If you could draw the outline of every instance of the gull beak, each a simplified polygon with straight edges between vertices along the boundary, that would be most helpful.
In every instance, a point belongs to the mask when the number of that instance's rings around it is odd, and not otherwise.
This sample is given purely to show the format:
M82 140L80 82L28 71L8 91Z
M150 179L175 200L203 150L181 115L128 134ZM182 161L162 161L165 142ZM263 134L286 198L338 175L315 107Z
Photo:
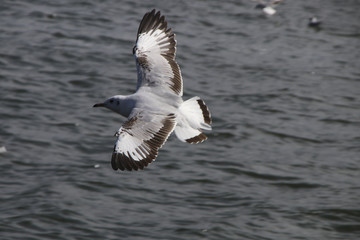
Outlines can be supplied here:
M93 106L94 107L105 107L104 103L98 103Z

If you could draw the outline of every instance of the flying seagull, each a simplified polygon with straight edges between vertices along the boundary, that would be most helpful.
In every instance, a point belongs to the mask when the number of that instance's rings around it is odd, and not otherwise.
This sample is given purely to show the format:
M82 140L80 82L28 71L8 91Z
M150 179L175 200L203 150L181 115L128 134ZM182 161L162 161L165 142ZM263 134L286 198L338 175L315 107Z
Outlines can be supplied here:
M211 130L211 115L203 100L196 96L183 102L183 83L180 69L175 60L176 50L175 34L168 28L164 16L154 10L145 14L138 29L136 43L132 51L135 57L137 70L137 88L135 93L127 96L117 95L109 98L102 103L97 103L92 107L105 107L127 118L127 120L115 134L117 138L112 155L111 162L113 170L135 170L142 169L156 159L159 150L173 131L179 140L192 144L202 142L208 138L201 130Z

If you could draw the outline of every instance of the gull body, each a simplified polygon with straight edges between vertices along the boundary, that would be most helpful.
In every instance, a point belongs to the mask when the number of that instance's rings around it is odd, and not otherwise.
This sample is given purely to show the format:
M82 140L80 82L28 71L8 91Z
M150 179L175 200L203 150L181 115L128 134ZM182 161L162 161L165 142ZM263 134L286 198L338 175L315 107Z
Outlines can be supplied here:
M203 100L198 97L193 97L183 102L183 84L180 69L175 60L176 50L175 34L168 28L164 16L153 10L145 14L139 26L136 43L133 49L138 75L136 92L128 96L118 95L108 98L104 102L95 104L94 107L105 107L127 118L127 120L115 134L117 138L112 156L111 163L114 170L135 170L142 169L156 159L159 150L166 141L169 135L174 131L180 141L190 143L200 143L207 139L202 130L211 130L211 115Z
M134 108L146 109L148 111L161 113L166 114L174 113L178 117L178 110L183 102L182 98L178 96L170 94L166 92L159 96L157 93L153 93L150 89L142 89L131 95L116 95L109 98L102 103L96 104L95 103L94 107L104 107L109 109L127 118L130 114ZM172 101L167 101L171 97Z

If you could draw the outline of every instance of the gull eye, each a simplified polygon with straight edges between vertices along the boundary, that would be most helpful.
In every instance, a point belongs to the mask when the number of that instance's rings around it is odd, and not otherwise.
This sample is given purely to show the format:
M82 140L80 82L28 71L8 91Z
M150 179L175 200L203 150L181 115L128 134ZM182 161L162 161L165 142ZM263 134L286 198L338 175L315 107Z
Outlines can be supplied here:
M112 99L108 102L113 103L115 101Z

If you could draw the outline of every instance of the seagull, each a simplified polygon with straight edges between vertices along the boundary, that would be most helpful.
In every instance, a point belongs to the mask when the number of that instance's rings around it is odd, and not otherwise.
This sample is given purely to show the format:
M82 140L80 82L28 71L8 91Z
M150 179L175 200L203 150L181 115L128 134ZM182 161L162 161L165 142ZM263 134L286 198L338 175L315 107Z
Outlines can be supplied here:
M270 16L275 14L276 13L275 6L283 1L284 0L274 0L267 2L267 3L261 0L252 0L258 3L255 7L255 9L260 9L266 14Z
M309 21L308 26L311 27L317 28L320 27L320 26L322 22L316 17L312 17L308 19L310 20Z
M194 144L202 142L208 138L201 130L211 130L212 121L210 112L204 101L199 97L193 97L185 101L182 99L183 91L183 82L180 69L175 60L176 50L176 44L175 35L168 26L160 11L153 10L145 14L139 26L135 45L133 49L137 70L137 85L136 92L128 96L120 95L112 96L101 103L97 103L92 107L105 107L127 118L115 135L117 138L112 155L111 164L114 170L141 170L157 158L158 152L173 131L180 141Z

